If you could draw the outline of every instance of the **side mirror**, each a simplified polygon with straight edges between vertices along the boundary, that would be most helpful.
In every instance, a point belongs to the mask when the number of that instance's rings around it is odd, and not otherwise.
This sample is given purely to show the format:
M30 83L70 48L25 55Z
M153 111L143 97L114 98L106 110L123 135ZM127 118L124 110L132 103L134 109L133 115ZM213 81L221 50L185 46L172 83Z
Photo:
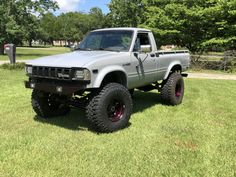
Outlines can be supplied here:
M140 52L143 53L147 53L151 52L151 45L141 45L140 48Z

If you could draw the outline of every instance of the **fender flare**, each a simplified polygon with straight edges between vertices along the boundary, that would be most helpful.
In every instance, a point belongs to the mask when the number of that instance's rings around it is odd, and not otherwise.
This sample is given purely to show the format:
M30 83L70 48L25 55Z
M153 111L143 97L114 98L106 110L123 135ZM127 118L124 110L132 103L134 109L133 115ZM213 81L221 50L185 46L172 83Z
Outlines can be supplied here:
M126 86L125 84L126 88L128 84L127 81L127 75L125 69L120 66L112 65L114 66L109 66L102 69L97 76L94 81L93 87L95 88L99 88L101 85L103 80L107 74L118 71L119 72L121 72L125 74L126 78Z
M168 68L163 80L166 80L168 77L173 67L177 65L181 66L182 69L181 63L179 61L175 61L171 63Z

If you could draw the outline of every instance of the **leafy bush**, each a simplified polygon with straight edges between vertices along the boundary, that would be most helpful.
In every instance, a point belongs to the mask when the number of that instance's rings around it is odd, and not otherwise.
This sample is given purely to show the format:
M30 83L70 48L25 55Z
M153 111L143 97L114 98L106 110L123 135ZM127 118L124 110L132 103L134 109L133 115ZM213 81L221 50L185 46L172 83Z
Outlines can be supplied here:
M202 43L201 44L201 48L206 51L212 51L214 49L226 50L226 49L230 50L235 49L236 39L236 37L232 37L228 38L213 38Z
M25 63L21 62L14 64L12 64L6 63L2 65L0 65L1 70L2 69L13 70L23 70L25 67Z

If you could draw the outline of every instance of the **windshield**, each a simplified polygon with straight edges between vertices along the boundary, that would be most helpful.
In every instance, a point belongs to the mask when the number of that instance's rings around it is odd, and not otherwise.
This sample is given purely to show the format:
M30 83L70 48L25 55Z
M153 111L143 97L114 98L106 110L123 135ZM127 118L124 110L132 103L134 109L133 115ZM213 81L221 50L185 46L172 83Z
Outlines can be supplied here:
M96 50L115 51L129 51L132 39L133 31L115 30L106 30L108 31L103 31L91 32L80 44L78 50Z

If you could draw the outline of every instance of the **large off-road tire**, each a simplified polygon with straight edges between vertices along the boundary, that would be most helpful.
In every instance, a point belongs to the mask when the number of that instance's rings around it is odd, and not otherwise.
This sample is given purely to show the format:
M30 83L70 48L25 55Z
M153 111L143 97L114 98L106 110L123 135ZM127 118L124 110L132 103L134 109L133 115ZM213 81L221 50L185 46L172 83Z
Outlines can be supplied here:
M115 83L111 83L103 87L101 91L100 91L91 98L87 107L87 116L88 120L92 123L99 132L102 132L107 133L116 131L124 128L128 125L129 121L132 111L132 106L133 108L131 96L129 92L123 85Z
M32 95L32 106L37 115L43 118L48 118L65 115L70 112L70 107L67 105L61 103L58 99L61 99L59 95L51 94L47 93L37 90L33 90Z
M165 82L165 83L162 88L161 93L161 97L164 102L165 103L169 105L177 105L181 104L183 99L184 93L184 82L183 78L180 73L172 73L169 77Z

